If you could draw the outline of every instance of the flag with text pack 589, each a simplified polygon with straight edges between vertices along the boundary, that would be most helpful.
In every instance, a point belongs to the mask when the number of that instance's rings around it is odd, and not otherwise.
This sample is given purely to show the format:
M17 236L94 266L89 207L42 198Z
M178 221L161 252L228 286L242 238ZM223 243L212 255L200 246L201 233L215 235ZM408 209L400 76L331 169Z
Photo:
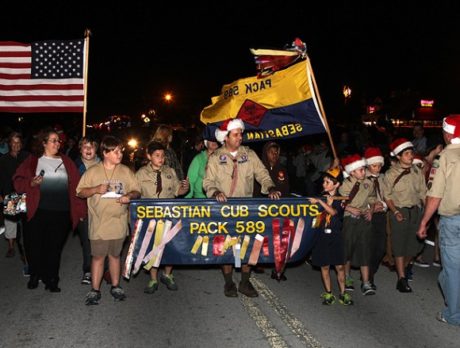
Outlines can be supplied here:
M10 41L0 41L0 112L22 113L33 112L83 112L84 102L84 76L85 41L81 40L54 40L34 42L30 44Z

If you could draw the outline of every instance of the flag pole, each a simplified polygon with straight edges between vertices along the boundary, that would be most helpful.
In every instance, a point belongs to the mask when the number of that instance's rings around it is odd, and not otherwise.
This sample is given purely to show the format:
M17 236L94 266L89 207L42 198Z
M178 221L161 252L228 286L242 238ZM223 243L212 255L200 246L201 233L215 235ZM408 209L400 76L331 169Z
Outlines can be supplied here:
M324 124L330 143L334 158L334 159L338 159L337 153L335 147L327 120L326 116L322 103L318 88L316 82L316 81L309 57L307 57L307 60L308 68L310 72L314 89L315 94L319 105L321 116L323 118Z
M83 115L82 136L84 137L86 134L86 125L87 105L87 95L88 75L88 71L89 45L89 41L91 33L91 31L87 28L85 31L85 49L84 72L84 100Z

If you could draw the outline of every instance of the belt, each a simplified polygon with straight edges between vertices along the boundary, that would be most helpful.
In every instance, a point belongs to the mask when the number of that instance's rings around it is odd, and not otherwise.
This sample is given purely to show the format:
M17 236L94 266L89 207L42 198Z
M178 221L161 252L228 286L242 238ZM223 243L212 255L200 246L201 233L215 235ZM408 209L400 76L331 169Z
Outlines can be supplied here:
M416 205L408 207L396 207L399 209L406 209L410 210L419 207Z

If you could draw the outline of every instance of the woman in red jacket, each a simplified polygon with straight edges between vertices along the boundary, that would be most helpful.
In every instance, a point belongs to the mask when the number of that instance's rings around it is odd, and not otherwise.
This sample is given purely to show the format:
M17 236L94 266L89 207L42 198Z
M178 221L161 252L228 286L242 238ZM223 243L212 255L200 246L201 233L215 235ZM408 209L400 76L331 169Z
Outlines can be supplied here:
M79 172L72 160L59 152L61 142L58 134L50 128L39 132L37 139L38 144L36 153L29 156L18 168L13 178L14 186L17 192L27 193L27 220L24 226L24 244L29 265L30 277L27 287L31 289L37 288L40 278L44 283L46 289L52 292L61 292L58 286L59 278L59 268L62 248L71 227L75 228L80 218L85 216L85 201L76 197L76 187L80 178Z

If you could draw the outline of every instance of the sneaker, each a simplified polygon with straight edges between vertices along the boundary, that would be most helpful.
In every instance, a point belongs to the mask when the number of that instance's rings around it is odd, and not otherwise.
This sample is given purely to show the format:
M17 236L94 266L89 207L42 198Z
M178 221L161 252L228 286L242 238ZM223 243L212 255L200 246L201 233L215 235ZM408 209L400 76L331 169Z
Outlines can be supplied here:
M172 274L167 275L163 273L160 276L160 281L164 284L165 284L168 290L177 291L178 289L178 287L176 283Z
M408 293L412 292L412 290L410 286L408 284L407 279L403 278L402 278L398 280L396 288L399 291L403 293Z
M112 286L110 292L115 301L122 301L126 299L126 296L123 289L119 286Z
M441 322L444 323L448 323L446 319L443 317L442 312L438 312L436 316L436 319Z
M372 286L370 282L365 282L361 284L361 288L362 294L366 296L373 295L376 293Z
M440 267L442 266L440 260L436 260L438 261L433 261L432 266L436 267Z
M150 279L146 287L144 289L144 293L148 294L152 294L158 290L158 284L157 280L153 279Z
M86 299L85 304L88 305L98 305L101 298L101 293L99 290L91 289L86 296Z
M256 289L253 286L250 281L245 281L247 282L240 282L238 287L238 291L244 295L245 295L248 297L258 297L258 293Z
M325 305L330 305L334 304L336 300L335 296L331 293L327 292L324 292L321 296L321 297L323 300L322 304Z
M368 282L370 283L371 288L375 291L377 290L377 287L373 281Z
M82 278L81 283L81 284L90 285L91 283L91 274L90 272L86 272L86 274L85 272Z
M236 286L234 282L230 282L232 283L225 283L224 288L224 295L227 297L238 297L237 290Z
M348 291L354 291L354 281L352 277L350 276L346 276L345 285L345 290Z
M23 268L23 276L26 277L30 277L29 265L28 267L28 265L24 265Z
M353 305L353 302L350 294L346 292L340 295L339 296L339 303L346 306L351 305Z
M281 274L279 274L274 270L272 270L271 274L271 278L279 281L286 281L287 279L287 278L284 273L283 271Z
M420 261L415 261L413 264L418 267L425 268L426 268L430 267L429 263L428 263L423 260L418 260Z

